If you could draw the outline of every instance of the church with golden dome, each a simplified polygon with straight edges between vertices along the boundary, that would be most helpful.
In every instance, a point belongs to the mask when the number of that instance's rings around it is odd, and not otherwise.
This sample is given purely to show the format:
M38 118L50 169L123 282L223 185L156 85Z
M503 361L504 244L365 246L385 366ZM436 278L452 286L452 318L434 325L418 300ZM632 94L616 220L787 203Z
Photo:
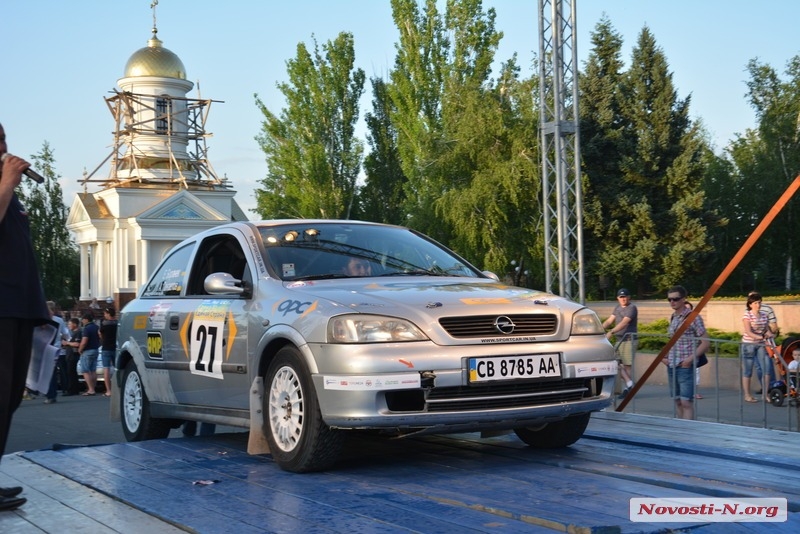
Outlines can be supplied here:
M114 120L112 151L98 168L109 168L106 177L95 177L96 171L83 177L83 192L77 194L71 206L66 227L74 233L80 250L81 268L81 301L114 302L118 310L133 298L139 287L145 283L167 251L182 240L200 231L228 222L249 219L234 199L236 193L226 179L219 179L208 159L206 122L213 100L187 97L195 85L188 79L183 62L158 39L154 13L154 26L148 44L131 55L112 95L104 98Z

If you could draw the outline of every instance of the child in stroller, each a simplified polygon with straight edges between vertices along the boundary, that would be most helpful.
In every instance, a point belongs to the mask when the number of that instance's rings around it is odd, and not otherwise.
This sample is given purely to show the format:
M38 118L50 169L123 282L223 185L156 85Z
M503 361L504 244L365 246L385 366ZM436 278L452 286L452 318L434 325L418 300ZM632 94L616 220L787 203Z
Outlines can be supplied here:
M782 343L780 351L775 351L773 358L775 362L776 374L777 377L785 377L775 381L770 385L769 394L769 400L772 405L778 407L783 405L784 399L788 397L790 406L796 406L800 394L798 391L798 375L800 372L800 338L796 337L789 337Z

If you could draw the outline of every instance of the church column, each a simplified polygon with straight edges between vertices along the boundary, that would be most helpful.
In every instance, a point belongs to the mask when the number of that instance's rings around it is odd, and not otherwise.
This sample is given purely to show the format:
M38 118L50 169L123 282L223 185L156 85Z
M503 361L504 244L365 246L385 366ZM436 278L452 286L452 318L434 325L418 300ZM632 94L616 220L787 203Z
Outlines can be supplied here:
M137 272L138 283L136 287L139 287L147 281L150 275L149 258L149 241L143 239L139 241L140 247L140 255L141 255L139 264L140 268L140 272Z
M85 300L90 299L91 286L90 281L89 245L84 244L80 244L80 299Z
M106 297L108 293L107 288L107 278L108 266L106 250L106 242L102 241L98 241L96 245L96 261L95 261L97 277L96 292L95 290L94 295L98 300Z
M128 257L128 248L127 243L128 235L127 228L120 226L118 226L116 238L116 246L117 250L116 255L118 264L117 269L118 283L115 290L127 289L130 285L128 278L128 266L129 262Z

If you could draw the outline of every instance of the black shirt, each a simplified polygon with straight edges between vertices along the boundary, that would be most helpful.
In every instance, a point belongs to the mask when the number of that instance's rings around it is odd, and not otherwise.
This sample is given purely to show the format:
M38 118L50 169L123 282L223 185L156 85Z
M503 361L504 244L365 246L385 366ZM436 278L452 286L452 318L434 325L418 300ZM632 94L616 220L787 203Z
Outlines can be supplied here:
M102 341L101 348L103 350L116 350L117 326L117 320L104 320L100 328L100 333Z
M50 320L50 314L46 305L30 234L30 223L27 212L18 199L16 193L12 197L6 213L0 224L0 317L39 320L43 323Z

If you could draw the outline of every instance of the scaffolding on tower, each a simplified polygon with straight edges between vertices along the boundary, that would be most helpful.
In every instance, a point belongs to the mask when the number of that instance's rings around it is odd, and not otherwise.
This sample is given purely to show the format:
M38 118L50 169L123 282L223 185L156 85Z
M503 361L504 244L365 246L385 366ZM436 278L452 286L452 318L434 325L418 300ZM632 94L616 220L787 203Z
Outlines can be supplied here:
M88 182L103 183L105 187L143 187L173 184L189 189L227 189L232 187L226 178L220 179L209 161L206 139L213 135L206 131L206 123L212 102L221 102L208 99L142 94L115 90L112 96L104 98L114 119L115 126L112 151L99 166L80 181L85 187ZM158 140L163 149L157 152L142 150L142 139ZM102 167L110 160L110 168L107 178L93 178ZM177 145L187 147L184 153L178 155L172 146Z

